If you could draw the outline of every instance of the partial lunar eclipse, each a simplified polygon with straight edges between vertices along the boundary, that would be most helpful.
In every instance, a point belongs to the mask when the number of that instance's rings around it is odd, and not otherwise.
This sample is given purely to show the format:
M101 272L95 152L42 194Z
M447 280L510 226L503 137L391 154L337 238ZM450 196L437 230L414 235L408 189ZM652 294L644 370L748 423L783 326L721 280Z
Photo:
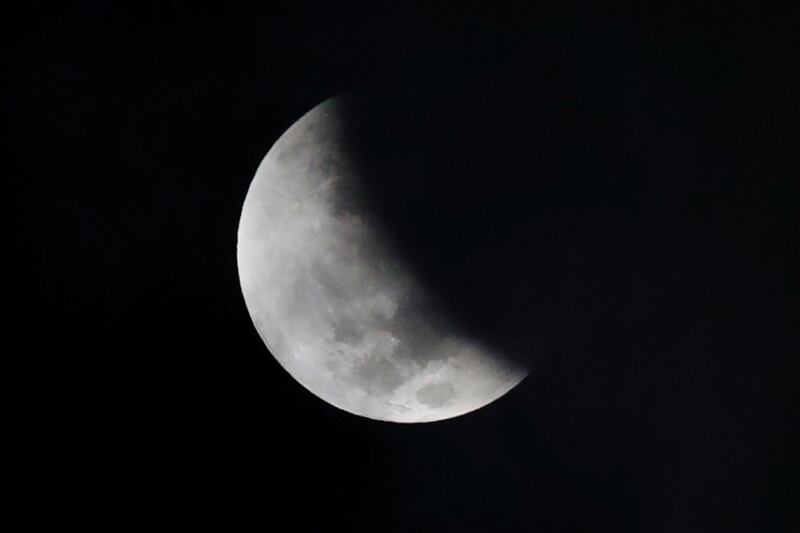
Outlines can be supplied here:
M372 211L365 208L354 163L349 160L344 144L344 120L338 98L322 103L303 116L280 137L258 167L244 201L238 232L237 260L242 292L254 325L268 349L284 369L310 392L340 409L368 418L397 422L429 422L459 416L489 404L519 384L528 372L476 340L470 333L449 320L383 232Z

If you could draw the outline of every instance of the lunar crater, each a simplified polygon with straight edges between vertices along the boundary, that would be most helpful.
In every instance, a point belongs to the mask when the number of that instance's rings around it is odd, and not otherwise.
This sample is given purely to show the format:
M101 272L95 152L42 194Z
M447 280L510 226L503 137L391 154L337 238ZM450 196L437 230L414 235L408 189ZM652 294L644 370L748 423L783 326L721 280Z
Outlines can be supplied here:
M456 394L456 388L450 383L429 383L417 390L416 397L419 402L430 407L440 407L452 402Z

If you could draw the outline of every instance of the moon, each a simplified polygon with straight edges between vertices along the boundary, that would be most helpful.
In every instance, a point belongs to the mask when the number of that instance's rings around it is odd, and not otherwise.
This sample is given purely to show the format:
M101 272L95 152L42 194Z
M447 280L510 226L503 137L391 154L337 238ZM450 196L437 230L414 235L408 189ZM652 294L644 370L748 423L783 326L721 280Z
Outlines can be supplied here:
M369 206L359 185L358 171L344 144L345 121L339 96L323 102L301 117L278 139L261 162L246 194L238 230L237 256L240 285L249 314L263 342L282 367L307 390L328 403L350 413L377 420L408 423L439 421L469 413L498 399L521 382L529 371L483 344L448 317L430 290L426 289L381 226L378 216Z

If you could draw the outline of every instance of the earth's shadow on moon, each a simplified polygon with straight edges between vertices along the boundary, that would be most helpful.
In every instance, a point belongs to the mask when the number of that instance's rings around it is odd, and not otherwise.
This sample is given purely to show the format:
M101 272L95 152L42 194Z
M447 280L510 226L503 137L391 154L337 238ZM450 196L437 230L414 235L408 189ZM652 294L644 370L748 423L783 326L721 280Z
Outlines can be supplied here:
M620 302L614 296L624 290L624 280L618 274L632 258L647 214L664 208L653 203L659 180L650 167L659 143L659 130L648 123L654 109L654 95L627 85L626 73L588 68L582 59L563 55L541 63L536 77L499 65L496 69L456 76L436 76L414 81L392 80L341 96L349 157L354 161L370 207L430 292L438 296L453 319L473 335L524 367L531 368L566 336L574 334Z

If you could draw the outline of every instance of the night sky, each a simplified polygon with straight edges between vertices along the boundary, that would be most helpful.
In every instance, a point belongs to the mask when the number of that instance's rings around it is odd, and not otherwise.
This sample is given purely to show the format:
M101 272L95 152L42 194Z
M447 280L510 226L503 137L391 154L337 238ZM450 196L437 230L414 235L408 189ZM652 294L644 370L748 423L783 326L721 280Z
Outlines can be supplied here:
M443 7L374 2L359 7L297 2L228 2L212 8L186 2L25 2L2 9L2 152L11 241L7 329L21 340L12 357L36 368L37 392L14 404L35 409L30 447L40 514L70 523L173 525L214 524L231 529L246 523L276 531L782 532L794 530L797 467L788 438L793 424L790 338L796 336L800 79L792 41L800 32L800 11L787 5L662 10L641 1L635 10ZM348 108L352 156L369 177L369 197L423 278L470 331L537 366L508 396L467 416L433 424L397 425L355 417L322 402L297 384L270 356L252 325L239 288L235 254L237 224L248 185L269 147L301 115L330 96L367 87L387 98L354 97Z

